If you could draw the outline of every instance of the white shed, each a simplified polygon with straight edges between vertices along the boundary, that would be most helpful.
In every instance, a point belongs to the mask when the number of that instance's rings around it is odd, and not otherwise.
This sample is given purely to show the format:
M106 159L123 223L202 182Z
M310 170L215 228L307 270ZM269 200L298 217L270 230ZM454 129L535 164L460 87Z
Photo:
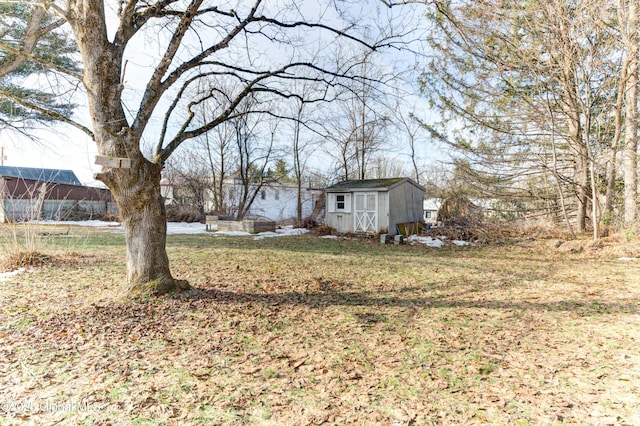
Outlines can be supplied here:
M423 221L423 204L425 188L408 178L392 178L388 179L353 180L340 182L326 188L326 224L334 228L341 233L386 233L394 235L398 234L397 226L403 223Z

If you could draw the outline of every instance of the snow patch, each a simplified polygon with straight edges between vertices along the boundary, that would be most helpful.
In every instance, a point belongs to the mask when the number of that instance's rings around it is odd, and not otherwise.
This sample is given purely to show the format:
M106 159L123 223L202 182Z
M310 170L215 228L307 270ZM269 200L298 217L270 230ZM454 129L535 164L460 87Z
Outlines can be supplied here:
M274 232L263 232L254 237L254 240L261 240L265 238L302 235L308 232L308 230L303 228L293 228L293 226L286 226L278 229Z
M167 235L182 234L197 234L206 233L206 228L204 224L197 222L193 223L179 222L168 222L167 225Z
M1 273L0 274L0 282L5 282L18 275L24 273L28 273L32 271L24 268L19 268L19 269L12 271Z
M97 220L75 221L64 221L46 220L30 221L29 223L44 225L73 225L89 227L121 227L121 224L118 222L113 222Z
M434 238L427 236L410 235L407 239L410 243L417 244L415 243L423 244L430 247L440 248L444 245L443 241L437 238Z

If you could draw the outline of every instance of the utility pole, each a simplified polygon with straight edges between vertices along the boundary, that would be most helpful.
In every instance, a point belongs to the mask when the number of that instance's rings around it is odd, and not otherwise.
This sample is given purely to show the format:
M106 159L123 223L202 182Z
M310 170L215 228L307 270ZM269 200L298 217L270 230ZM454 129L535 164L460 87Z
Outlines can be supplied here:
M4 161L5 157L4 152L4 146L1 146L0 149L0 166L4 166Z

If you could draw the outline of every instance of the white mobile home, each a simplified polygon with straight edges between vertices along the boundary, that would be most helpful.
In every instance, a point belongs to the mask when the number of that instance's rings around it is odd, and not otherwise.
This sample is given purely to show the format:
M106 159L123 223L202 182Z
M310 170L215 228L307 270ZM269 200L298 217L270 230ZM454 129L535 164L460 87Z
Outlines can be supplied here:
M439 209L442 203L442 200L434 198L424 199L424 220L426 224L433 225L437 224L438 220L437 215Z
M297 217L297 184L271 183L262 186L258 189L254 184L250 184L250 194L257 192L246 216L265 218L278 222L288 221ZM203 189L201 202L205 212L214 212L219 215L232 216L237 213L239 201L241 197L242 181L236 178L228 178L223 182L224 211L219 211L214 204L214 196L211 188L212 184L199 183ZM185 207L193 207L197 201L194 190L184 179L179 177L173 179L163 178L160 184L163 197L167 206ZM322 198L323 192L322 188L313 188L309 183L305 183L301 189L302 219L306 218L312 214L316 205Z
M386 233L394 235L399 233L397 228L399 224L423 221L423 204L425 188L408 178L391 178L387 179L353 180L340 182L326 188L326 224L341 233Z

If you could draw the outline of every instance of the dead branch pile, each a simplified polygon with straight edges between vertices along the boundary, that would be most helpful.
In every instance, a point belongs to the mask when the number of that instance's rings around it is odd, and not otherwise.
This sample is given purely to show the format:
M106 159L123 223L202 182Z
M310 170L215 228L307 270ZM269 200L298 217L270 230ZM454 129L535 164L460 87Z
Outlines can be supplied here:
M446 227L450 227L471 228L481 223L483 216L481 209L472 202L466 196L459 194L455 194L445 199L442 204L437 214L438 220Z

